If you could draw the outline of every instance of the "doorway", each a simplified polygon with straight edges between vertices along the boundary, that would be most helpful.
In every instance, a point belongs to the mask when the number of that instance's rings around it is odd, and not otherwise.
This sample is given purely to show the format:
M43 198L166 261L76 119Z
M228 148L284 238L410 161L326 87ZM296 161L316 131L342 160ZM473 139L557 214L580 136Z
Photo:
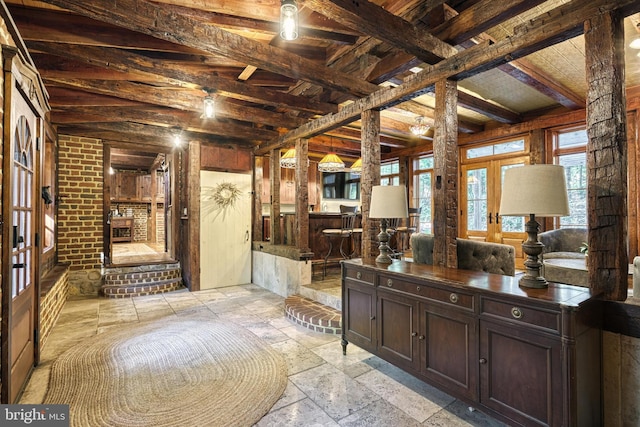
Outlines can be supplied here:
M105 152L105 164L109 166L105 171L105 188L110 189L105 196L105 242L105 265L138 265L174 261L169 243L170 226L171 184L171 167L172 155L164 153L140 151L110 147Z

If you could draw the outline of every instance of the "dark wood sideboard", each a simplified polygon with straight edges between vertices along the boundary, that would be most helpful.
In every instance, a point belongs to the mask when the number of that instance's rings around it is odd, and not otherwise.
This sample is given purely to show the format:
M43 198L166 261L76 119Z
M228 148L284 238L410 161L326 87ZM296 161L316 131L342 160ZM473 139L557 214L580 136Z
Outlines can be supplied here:
M553 283L546 289L529 289L518 287L518 278L485 273L431 266L396 260L390 265L376 264L374 260L355 259L342 261L342 292L343 352L350 342L388 361L421 379L511 425L540 426L597 426L602 424L601 367L601 342L602 302L591 294L588 288Z

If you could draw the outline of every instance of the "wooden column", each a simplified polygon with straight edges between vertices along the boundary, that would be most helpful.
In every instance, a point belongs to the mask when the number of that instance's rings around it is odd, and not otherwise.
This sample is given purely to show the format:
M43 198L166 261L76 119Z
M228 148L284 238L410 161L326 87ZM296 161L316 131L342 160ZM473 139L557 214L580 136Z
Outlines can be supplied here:
M457 268L456 238L458 234L458 146L457 83L447 80L441 80L434 85L436 97L434 146L434 172L435 178L434 203L434 233L435 239L433 259L435 265Z
M282 244L282 233L280 225L280 178L281 174L280 169L280 149L273 149L270 154L270 166L269 170L270 176L271 201L270 206L270 239L272 245Z
M189 288L191 292L200 290L200 216L200 203L201 185L200 181L201 159L201 143L198 141L189 141L188 146L187 166L186 170L187 174L187 190L184 195L180 197L184 204L180 204L178 209L174 209L175 215L180 218L183 206L188 206L188 239L187 244L180 243L188 252L190 277Z
M587 131L589 139L587 147L588 184L589 257L588 266L590 287L596 292L603 292L607 300L625 300L627 296L628 265L627 242L627 168L626 101L624 82L624 41L623 18L611 13L603 13L594 16L585 23L586 69L588 87L587 98Z
M628 225L629 245L628 250L629 262L632 262L633 258L640 254L640 231L638 227L638 223L640 215L640 190L638 184L640 181L640 147L638 139L640 127L639 126L639 110L634 110L627 115L628 125Z
M253 181L253 215L254 219L253 223L252 232L254 241L263 241L264 232L263 228L264 226L262 212L262 195L264 172L263 165L265 160L263 156L254 156Z
M380 157L381 153L380 142L380 110L367 110L362 112L361 121L362 125L361 129L361 153L363 166L361 178L361 194L362 226L363 230L361 244L361 253L363 258L378 255L378 246L379 220L373 220L368 217L370 206L372 187L380 184Z
M297 139L295 144L296 154L295 187L296 185L295 214L295 229L296 237L295 238L296 246L301 252L309 252L309 212L308 189L308 140L304 139Z

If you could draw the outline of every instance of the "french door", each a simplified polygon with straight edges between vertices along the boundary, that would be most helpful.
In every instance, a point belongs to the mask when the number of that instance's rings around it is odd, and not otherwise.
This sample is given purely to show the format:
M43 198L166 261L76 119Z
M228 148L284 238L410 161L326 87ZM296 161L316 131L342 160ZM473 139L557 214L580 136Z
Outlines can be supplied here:
M5 249L8 253L9 266L4 270L6 279L2 285L3 306L7 311L3 312L2 337L2 356L3 364L8 360L8 366L2 366L2 387L3 403L14 403L27 380L35 361L37 322L37 305L35 276L37 259L35 205L36 207L36 139L39 120L22 96L14 96L11 110L9 155L5 162L5 172L8 184L5 188L11 195L4 200L9 203L7 219L8 232L3 235L7 238Z
M529 163L529 156L518 156L518 157L490 160L468 164L461 166L461 184L460 223L461 237L476 240L508 244L515 247L518 267L522 262L522 251L521 244L525 237L525 217L501 217L499 211L502 184L505 171L510 168L524 165Z

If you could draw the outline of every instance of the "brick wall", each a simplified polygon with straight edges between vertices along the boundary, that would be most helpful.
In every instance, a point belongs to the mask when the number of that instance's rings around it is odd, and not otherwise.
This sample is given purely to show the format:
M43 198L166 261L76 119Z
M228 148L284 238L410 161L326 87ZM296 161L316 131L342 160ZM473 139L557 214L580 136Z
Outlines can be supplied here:
M43 349L52 329L59 317L61 311L66 301L68 295L69 281L69 270L67 265L57 265L41 282L41 298L40 305L41 309L40 328L40 349Z
M102 228L103 180L103 151L101 142L96 139L59 135L59 193L62 198L59 208L58 220L59 242L59 262L69 262L71 270L97 269L101 267L100 256L103 246Z

